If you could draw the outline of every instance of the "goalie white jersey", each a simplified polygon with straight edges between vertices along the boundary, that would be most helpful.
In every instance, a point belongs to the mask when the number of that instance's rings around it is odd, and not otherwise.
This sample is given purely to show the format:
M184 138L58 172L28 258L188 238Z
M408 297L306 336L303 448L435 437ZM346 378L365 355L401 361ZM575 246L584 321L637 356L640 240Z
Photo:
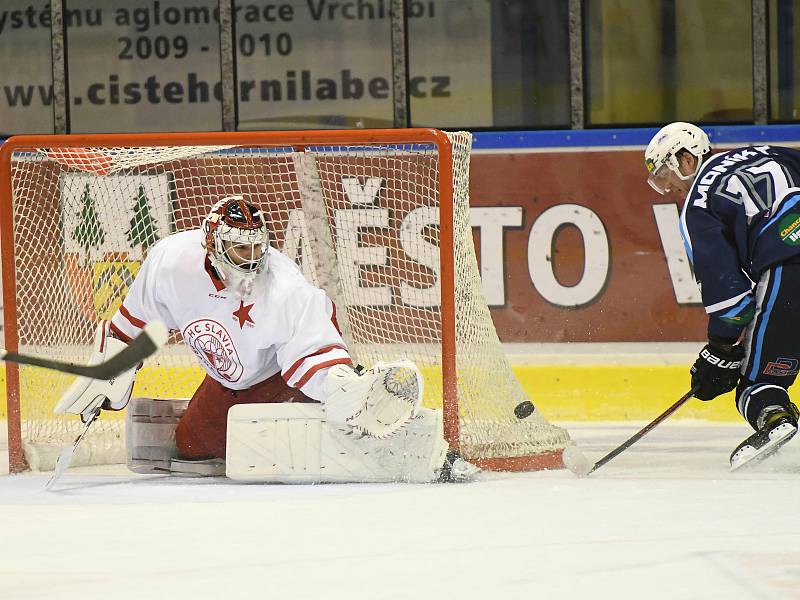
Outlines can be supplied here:
M227 388L235 390L246 389L280 372L286 383L316 400L325 401L324 379L328 368L336 364L350 364L350 358L336 323L335 308L325 292L309 283L300 270L290 259L274 249L269 249L268 268L258 275L251 293L245 300L227 289L212 267L202 246L203 235L199 229L175 234L162 240L151 249L125 299L111 322L111 330L125 342L137 336L144 325L155 318L160 319L172 330L181 331L185 342L197 356L208 374Z

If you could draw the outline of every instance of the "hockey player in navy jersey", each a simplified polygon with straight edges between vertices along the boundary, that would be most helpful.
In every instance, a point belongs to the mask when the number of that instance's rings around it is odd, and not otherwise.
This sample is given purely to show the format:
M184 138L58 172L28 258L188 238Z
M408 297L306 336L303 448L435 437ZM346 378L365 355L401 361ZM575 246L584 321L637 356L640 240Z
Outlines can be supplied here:
M796 379L800 364L800 151L771 145L744 147L712 155L708 137L698 126L678 121L663 127L653 138L644 152L649 184L662 195L671 190L687 196L681 215L681 230L708 317L708 342L691 368L691 384L698 399L710 400L735 388L737 409L755 431L730 454L731 470L771 455L794 436L798 428L798 408L792 403L787 390Z

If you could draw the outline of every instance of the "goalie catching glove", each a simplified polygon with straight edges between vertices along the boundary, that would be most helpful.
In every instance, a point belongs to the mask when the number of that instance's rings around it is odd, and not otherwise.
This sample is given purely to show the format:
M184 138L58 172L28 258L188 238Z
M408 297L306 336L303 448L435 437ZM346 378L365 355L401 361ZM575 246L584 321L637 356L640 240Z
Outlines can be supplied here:
M329 420L347 423L358 431L370 436L380 438L391 435L403 427L418 414L423 394L423 378L415 364L407 359L384 363L377 363L368 370L355 369L343 364L335 365L329 369L325 382L326 395L325 412Z
M72 384L60 399L54 410L55 414L71 413L80 415L83 422L99 407L109 410L122 410L127 404L130 398L135 377L137 366L109 380L98 380L80 376ZM94 341L93 352L88 362L89 366L104 362L127 347L127 343L108 335L108 325L107 321L101 321L96 329Z

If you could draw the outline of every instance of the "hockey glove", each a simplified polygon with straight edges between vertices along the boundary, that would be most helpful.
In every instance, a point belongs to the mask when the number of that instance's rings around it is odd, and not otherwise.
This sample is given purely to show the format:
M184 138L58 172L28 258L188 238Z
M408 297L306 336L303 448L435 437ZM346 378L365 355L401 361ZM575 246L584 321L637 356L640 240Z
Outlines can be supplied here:
M325 382L327 397L325 404L326 415L330 421L345 422L364 434L379 438L387 437L403 427L418 414L423 395L424 381L419 370L413 362L404 359L390 362L378 362L370 370L354 369L342 364L334 365L329 369Z
M744 356L744 350L742 346L728 343L717 340L711 340L701 351L698 358L690 369L692 388L698 388L694 396L702 400L710 400L735 388L739 380L741 363Z

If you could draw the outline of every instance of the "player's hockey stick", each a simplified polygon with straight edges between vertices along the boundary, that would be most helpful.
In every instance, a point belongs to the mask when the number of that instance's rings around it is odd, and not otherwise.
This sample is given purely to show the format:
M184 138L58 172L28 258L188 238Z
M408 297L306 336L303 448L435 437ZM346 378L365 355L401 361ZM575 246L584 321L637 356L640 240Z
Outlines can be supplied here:
M168 331L160 321L152 321L146 325L141 333L127 347L104 362L96 365L80 365L0 350L0 360L44 368L91 378L108 380L134 367L161 347L167 341Z
M50 490L56 482L67 469L78 446L88 431L90 427L100 415L101 407L97 407L89 416L78 435L72 444L65 447L57 459L54 471L52 475L45 486L45 490Z
M698 391L697 385L690 390L664 412L627 440L593 464L588 459L577 446L571 446L565 449L563 455L563 461L566 467L575 474L581 477L587 476L609 462L618 455L634 444L680 408L684 404Z

